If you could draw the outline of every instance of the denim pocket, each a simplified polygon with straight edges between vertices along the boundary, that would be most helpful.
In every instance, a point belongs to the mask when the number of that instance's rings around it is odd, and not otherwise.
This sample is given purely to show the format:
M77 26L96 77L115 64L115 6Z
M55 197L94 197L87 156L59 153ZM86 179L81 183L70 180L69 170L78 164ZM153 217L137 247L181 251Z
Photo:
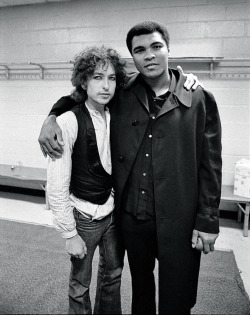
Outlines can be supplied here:
M93 221L92 220L90 217L85 216L79 212L75 207L73 210L74 217L76 222L84 222L88 223Z

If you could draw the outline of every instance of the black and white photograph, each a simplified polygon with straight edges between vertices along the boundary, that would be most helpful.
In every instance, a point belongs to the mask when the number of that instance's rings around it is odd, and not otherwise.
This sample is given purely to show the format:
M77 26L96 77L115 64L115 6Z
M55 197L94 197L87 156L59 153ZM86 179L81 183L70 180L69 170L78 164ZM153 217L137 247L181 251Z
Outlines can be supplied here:
M93 314L250 315L250 231L249 223L250 201L250 0L0 0L0 314Z

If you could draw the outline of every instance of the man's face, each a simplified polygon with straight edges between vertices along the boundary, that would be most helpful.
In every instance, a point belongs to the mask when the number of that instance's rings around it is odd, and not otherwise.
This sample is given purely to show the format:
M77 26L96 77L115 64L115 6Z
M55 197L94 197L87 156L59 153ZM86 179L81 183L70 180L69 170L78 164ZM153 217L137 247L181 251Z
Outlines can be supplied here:
M81 86L86 90L88 98L88 103L94 105L92 106L99 105L105 105L111 100L114 95L116 87L116 75L115 70L112 64L109 63L105 65L101 64L97 65L94 72L87 80L86 84Z
M132 40L132 54L135 65L137 69L141 74L147 78L152 79L157 78L164 73L168 73L168 55L169 53L167 45L161 34L158 32L154 32L154 33L136 36Z

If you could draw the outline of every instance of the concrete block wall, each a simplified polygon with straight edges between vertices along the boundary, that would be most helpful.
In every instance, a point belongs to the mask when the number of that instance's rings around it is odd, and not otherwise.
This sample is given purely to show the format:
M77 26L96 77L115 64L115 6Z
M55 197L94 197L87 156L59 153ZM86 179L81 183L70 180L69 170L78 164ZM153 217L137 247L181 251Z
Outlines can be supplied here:
M0 144L1 148L0 153L0 164L15 165L19 164L22 166L46 168L47 163L41 153L38 141L37 141L42 124L48 114L51 107L59 97L69 93L71 89L69 81L47 81L43 80L35 81L21 81L0 81Z
M130 27L140 21L152 19L167 25L171 36L171 57L191 56L204 57L250 58L250 1L237 0L157 0L153 1L145 0L95 0L83 0L58 3L50 3L0 8L0 63L15 63L65 61L72 60L73 56L87 45L100 44L110 45L118 50L122 57L130 57L125 44L126 33ZM0 80L0 164L14 164L19 161L23 166L38 167L46 167L47 163L40 152L37 140L41 125L53 103L61 96L69 93L71 89L70 80ZM250 152L249 144L250 124L250 84L249 79L244 80L235 78L227 79L216 79L200 76L206 87L213 92L217 100L222 119L223 133L223 184L233 184L234 162L242 157L249 158Z
M109 44L118 49L123 57L130 57L124 44L127 30L133 25L140 21L151 19L167 25L171 36L171 56L212 56L235 57L249 57L250 45L250 0L192 0L188 1L182 0L157 0L153 1L145 0L124 0L82 0L59 3L50 3L0 8L0 62L18 62L37 61L70 60L74 54L88 44Z
M250 80L222 80L218 79L210 80L204 78L202 81L207 89L211 91L215 97L219 109L222 127L222 149L223 171L223 176L222 178L223 184L231 185L234 181L234 170L235 164L239 159L244 158L249 159L250 155Z

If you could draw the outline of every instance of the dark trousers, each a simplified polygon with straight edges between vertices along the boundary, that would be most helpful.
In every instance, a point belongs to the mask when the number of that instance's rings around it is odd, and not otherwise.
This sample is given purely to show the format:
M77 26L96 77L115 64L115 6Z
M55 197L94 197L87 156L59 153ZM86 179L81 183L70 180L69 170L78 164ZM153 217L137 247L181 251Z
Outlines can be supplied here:
M148 220L137 220L135 216L123 211L121 221L122 225L121 226L122 236L127 253L132 281L132 314L156 314L156 297L154 273L153 273L155 266L155 260L157 257L157 238L156 223L154 219ZM168 314L190 314L190 309L184 310L177 309L179 311L172 310ZM159 314L166 314L165 309L163 313L159 308Z

